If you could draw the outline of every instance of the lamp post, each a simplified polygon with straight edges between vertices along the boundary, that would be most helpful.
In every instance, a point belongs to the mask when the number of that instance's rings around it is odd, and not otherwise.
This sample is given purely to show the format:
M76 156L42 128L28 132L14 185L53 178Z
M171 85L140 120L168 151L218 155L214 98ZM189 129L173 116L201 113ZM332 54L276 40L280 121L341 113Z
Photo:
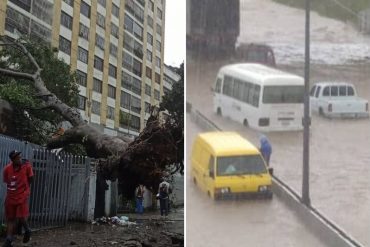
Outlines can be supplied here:
M309 107L310 102L309 101L309 83L310 61L310 0L305 0L305 8L306 12L305 13L305 62L304 85L304 114L303 125L304 129L303 138L303 168L302 191L302 201L306 206L310 205L309 186L309 128L310 124Z

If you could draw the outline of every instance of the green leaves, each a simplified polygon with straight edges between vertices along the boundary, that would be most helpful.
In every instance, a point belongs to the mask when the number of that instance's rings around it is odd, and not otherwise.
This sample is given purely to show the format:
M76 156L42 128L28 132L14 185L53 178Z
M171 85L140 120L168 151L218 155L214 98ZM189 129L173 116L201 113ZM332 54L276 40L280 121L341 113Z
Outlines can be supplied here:
M49 109L44 108L40 97L38 97L32 82L25 80L16 79L0 76L0 98L8 101L15 109L14 120L18 132L13 134L18 138L43 145L49 137L63 120L60 115ZM58 59L55 48L52 48L49 44L39 40L24 40L24 44L27 49L33 56L42 69L41 73L41 77L49 91L53 93L63 102L72 107L76 107L78 100L78 86L76 83L76 74L69 71L71 67L63 61ZM14 46L6 46L0 53L0 57L4 58L0 63L0 67L4 68L32 74L36 72L36 68L22 51Z

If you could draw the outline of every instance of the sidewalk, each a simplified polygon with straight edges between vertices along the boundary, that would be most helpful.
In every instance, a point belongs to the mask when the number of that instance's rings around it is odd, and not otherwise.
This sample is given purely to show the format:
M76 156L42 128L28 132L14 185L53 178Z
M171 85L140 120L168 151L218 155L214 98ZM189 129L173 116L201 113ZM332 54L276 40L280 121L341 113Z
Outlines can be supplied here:
M119 216L127 216L129 219L129 221L136 221L147 220L152 221L150 220L163 221L184 221L184 208L182 207L180 208L172 208L168 216L161 216L159 210L155 211L149 211L145 212L145 209L143 214L130 213L126 214L119 214Z

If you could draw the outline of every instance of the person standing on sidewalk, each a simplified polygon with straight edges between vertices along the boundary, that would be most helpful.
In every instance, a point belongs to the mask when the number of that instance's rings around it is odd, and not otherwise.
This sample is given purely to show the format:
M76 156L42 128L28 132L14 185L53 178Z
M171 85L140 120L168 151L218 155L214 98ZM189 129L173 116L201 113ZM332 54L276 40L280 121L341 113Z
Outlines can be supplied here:
M7 186L7 190L5 202L5 215L7 226L7 236L3 247L11 247L13 240L13 233L15 229L16 219L22 225L25 231L23 239L23 243L28 243L31 236L31 230L28 225L27 218L29 215L29 208L28 201L30 194L30 186L33 180L33 171L31 163L27 160L22 160L21 153L16 150L14 150L9 153L10 163L6 165L3 171L3 181Z
M160 202L160 208L161 216L165 215L166 216L168 215L169 211L169 199L170 185L164 178L163 181L159 184L158 195Z
M143 199L145 190L144 185L140 184L139 185L135 190L136 202L136 213L142 214L143 212Z

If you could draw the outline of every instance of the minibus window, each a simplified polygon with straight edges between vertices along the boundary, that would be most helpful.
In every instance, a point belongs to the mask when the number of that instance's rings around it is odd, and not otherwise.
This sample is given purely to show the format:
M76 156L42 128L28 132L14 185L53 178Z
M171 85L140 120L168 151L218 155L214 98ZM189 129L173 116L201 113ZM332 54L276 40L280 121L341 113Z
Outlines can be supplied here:
M221 85L222 79L221 78L217 78L215 90L217 93L221 93Z
M263 98L263 103L269 104L280 103L303 103L304 93L304 87L302 86L266 86L264 87Z
M259 155L244 155L242 156L233 156L221 157L217 158L217 176L228 176L239 175L258 174L267 172L262 157Z
M354 96L354 91L353 87L349 86L348 89L348 96Z

